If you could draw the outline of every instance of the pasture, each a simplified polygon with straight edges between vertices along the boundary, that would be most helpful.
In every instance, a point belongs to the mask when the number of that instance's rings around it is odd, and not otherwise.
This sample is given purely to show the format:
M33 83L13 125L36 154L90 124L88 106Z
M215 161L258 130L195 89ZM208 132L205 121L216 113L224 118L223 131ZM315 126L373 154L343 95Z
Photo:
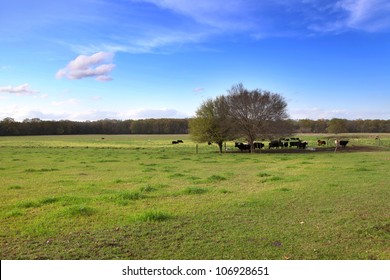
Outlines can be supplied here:
M390 134L382 134L379 141L372 135L344 135L351 141L346 148L334 152L334 146L316 147L317 139L325 139L326 135L302 135L315 150L304 151L275 149L255 153L239 152L232 143L228 143L228 153L219 154L216 145L199 144L198 151L187 135L113 135L0 137L0 259L267 259L390 259L390 161ZM184 142L173 146L171 142L179 139Z

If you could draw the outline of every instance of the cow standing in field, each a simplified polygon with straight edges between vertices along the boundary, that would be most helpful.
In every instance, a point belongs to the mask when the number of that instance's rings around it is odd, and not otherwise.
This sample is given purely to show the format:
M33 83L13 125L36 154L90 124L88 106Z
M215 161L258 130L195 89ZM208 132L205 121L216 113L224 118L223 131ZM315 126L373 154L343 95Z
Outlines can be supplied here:
M260 149L264 147L264 144L260 142L254 142L254 146L255 150L256 148Z
M350 142L346 140L335 140L335 146L336 144L335 151L336 153L337 149L337 148L341 146L343 148L347 147L345 146Z
M299 142L297 145L298 148L301 149L306 149L306 148L308 144L309 143L305 141L303 142Z
M339 141L340 146L344 148L345 148L349 141L345 141L341 140L342 141Z
M326 145L326 141L320 140L317 141L319 147L320 146Z
M239 148L241 152L245 150L251 151L250 150L251 146L248 144L239 142L235 142L235 147Z
M274 148L276 148L283 147L283 143L281 141L277 140L272 140L269 144L269 149Z
M289 146L290 148L296 146L294 147L299 147L299 144L302 142L300 140L296 141L295 139L294 141L290 141Z

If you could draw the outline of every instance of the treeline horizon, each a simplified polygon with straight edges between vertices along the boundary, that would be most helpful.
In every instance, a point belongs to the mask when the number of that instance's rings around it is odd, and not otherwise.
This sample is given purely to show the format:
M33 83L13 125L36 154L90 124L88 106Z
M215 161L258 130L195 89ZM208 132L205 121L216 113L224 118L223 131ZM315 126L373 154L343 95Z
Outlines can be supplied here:
M17 136L40 135L66 135L89 134L188 134L189 130L188 125L190 118L179 119L173 118L156 118L133 120L126 120L106 119L94 121L79 121L61 120L57 121L51 120L40 120L39 118L27 119L20 122L10 118L6 118L0 121L0 136ZM390 120L370 119L362 119L350 120L338 118L320 119L316 120L306 119L295 120L289 119L294 128L294 133L390 133Z

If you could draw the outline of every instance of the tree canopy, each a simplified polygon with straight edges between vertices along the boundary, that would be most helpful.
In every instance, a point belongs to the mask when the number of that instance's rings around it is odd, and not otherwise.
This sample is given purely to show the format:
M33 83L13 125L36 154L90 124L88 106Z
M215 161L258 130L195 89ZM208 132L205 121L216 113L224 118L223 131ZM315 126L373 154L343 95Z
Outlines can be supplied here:
M212 142L217 144L221 153L222 151L223 142L232 138L231 127L229 126L229 122L228 105L224 96L221 96L214 99L208 99L207 101L203 102L201 106L197 109L195 118L192 118L189 122L189 129L192 139L197 142Z

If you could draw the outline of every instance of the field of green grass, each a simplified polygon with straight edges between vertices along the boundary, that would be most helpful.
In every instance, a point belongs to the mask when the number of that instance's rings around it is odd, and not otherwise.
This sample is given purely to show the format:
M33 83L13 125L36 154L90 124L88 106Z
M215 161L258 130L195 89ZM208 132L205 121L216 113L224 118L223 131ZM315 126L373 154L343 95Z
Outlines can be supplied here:
M199 144L197 154L195 145L187 135L113 135L0 137L0 259L267 259L390 259L390 134L373 135L338 135L351 140L346 149L334 150L333 142L322 148L316 146L317 139L334 139L327 135L299 135L303 139L309 141L309 146L317 149L292 153L287 150L266 150L252 154L236 151L233 143L228 143L228 153L219 154L216 145ZM183 139L184 144L172 145L171 140Z

